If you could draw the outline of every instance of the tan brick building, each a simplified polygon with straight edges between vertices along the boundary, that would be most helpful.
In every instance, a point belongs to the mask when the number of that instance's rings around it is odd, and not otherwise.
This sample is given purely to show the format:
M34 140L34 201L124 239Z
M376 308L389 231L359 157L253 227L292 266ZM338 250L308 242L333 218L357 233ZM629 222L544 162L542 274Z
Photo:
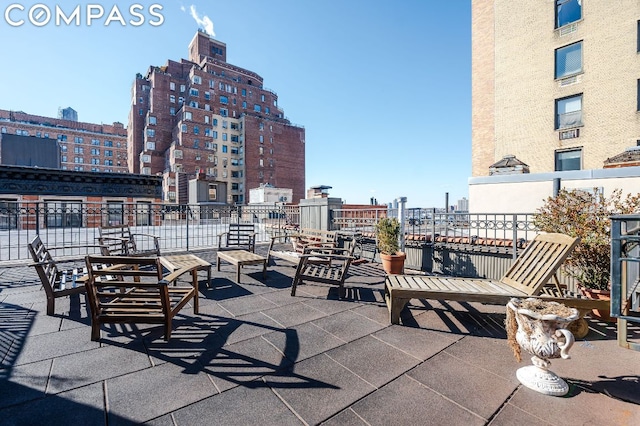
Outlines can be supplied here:
M599 0L546 0L540 1L472 0L472 176L489 176L489 167L507 155L512 155L529 166L531 173L577 170L602 169L605 159L617 155L640 141L640 3L636 0L603 1Z
M129 118L129 143L128 150L131 173L160 174L164 175L163 194L165 202L187 203L184 181L199 175L213 183L220 182L227 186L227 199L210 201L234 203L247 203L249 190L267 183L276 187L293 189L294 203L304 197L305 181L305 129L290 123L279 106L277 94L263 86L263 79L257 73L226 63L227 45L211 38L199 30L189 45L189 58L178 62L170 60L163 67L151 66L145 76L138 74L132 90L132 107Z

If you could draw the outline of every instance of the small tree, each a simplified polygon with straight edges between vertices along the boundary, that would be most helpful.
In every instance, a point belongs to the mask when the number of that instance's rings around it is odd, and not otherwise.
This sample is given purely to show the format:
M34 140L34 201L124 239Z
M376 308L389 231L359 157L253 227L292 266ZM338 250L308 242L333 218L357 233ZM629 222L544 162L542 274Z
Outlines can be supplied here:
M396 218L382 217L376 225L378 244L378 248L381 253L389 255L395 255L399 250L400 224Z
M543 206L534 213L534 224L540 231L561 233L574 237L580 237L580 242L576 249L566 261L567 273L589 289L605 290L609 289L610 274L610 216L617 214L628 214L640 211L640 194L633 195L629 194L623 198L621 189L614 190L608 199L600 190L594 187L593 191L561 189L556 197L549 197Z

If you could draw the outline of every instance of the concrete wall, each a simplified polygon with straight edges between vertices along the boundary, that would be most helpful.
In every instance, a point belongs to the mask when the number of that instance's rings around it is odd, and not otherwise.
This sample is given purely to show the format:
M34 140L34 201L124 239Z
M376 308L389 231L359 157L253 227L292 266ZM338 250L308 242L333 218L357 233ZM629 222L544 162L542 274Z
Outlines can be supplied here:
M610 195L612 191L619 188L625 194L630 193L635 194L640 192L640 167L628 167L613 169L601 169L530 174L478 177L469 179L469 213L532 213L541 206L548 197L553 195L554 179L560 179L560 187L568 189L590 189L595 187L603 189L606 196Z

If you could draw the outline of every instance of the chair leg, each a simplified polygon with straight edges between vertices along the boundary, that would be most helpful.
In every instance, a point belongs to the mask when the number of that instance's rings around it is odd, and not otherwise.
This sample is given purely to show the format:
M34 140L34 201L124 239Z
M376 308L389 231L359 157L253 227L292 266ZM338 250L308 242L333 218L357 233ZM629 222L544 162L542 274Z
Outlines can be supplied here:
M49 316L53 316L55 312L55 298L53 297L49 297L51 298L47 298L47 315Z
M92 321L91 340L94 341L99 341L101 332L100 327L100 323L96 321Z
M172 320L170 316L166 318L164 326L164 339L165 341L169 341L171 336L172 326Z
M295 277L292 284L291 295L291 296L295 296L296 289L299 279L298 277Z

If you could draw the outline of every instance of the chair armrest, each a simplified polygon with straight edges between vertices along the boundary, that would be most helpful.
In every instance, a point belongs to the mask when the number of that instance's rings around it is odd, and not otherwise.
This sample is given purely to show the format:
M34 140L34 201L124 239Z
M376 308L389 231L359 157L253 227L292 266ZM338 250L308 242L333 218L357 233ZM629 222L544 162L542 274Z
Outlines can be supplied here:
M188 266L177 270L167 275L162 278L162 281L167 281L165 282L171 283L175 282L180 276L186 273L190 273L196 267L192 266Z
M85 248L100 248L104 247L104 245L98 244L89 244L85 245L76 245L60 246L48 247L47 249L48 251L64 249Z
M158 240L156 239L160 239L160 237L156 235L143 233L133 233L132 236L141 236L148 237Z
M349 249L334 247L323 247L325 246L320 247L306 246L304 250L303 254L313 254L313 253L325 255L335 254L338 255L351 256L351 250Z

